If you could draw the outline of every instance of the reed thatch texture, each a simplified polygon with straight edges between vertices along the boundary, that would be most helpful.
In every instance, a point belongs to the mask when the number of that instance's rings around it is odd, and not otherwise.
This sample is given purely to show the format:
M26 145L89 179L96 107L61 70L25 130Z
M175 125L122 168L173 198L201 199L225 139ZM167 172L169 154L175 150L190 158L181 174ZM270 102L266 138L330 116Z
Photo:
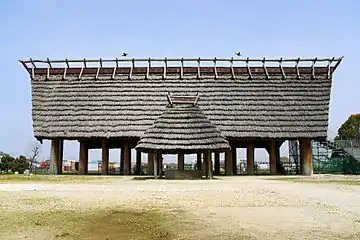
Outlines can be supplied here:
M163 114L158 117L150 128L146 130L143 136L138 143L135 149L145 152L161 151L164 153L178 153L180 150L184 152L205 152L206 150L217 151L224 151L231 150L228 141L222 136L220 131L214 126L201 110L199 107L191 103L175 103L173 104L168 104Z
M202 101L198 104L209 119L221 132L226 138L281 138L285 139L306 138L324 138L327 134L330 93L332 80L327 78L326 74L317 74L316 78L312 79L311 74L302 74L301 79L297 79L297 75L289 75L283 80L281 75L273 76L268 80L263 74L253 74L253 79L248 79L247 75L232 79L230 75L223 75L216 79L211 76L199 79L191 76L185 76L182 80L176 75L164 79L160 76L151 77L147 80L142 76L135 76L130 80L125 76L117 76L112 81L110 76L102 76L95 80L93 76L83 76L81 80L77 80L78 75L68 76L64 80L61 75L50 76L50 80L45 80L45 76L36 76L32 81L32 110L34 133L36 137L45 139L52 138L78 139L83 138L108 138L131 137L140 138L145 130L149 128L165 109L168 101L163 97L168 93L194 95L199 92Z

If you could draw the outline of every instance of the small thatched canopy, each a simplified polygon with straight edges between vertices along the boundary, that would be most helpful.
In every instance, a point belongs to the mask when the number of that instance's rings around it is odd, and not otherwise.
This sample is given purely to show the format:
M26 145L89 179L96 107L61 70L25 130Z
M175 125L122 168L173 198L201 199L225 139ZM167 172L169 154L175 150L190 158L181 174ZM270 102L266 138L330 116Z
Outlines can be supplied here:
M157 118L152 126L146 130L143 136L138 143L135 149L145 152L177 153L180 151L187 153L204 152L206 151L219 152L230 150L229 142L221 135L221 133L210 121L202 111L196 104L198 97L173 97L169 95L168 96L169 103L162 115Z

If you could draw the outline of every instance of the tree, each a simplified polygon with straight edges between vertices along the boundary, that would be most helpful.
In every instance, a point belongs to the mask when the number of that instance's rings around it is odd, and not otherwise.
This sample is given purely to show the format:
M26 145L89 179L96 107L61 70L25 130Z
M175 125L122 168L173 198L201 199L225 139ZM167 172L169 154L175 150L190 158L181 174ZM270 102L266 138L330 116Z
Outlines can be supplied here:
M356 139L360 139L360 114L358 113L359 114L354 114L350 115L348 119L344 122L338 130L338 136L334 139L338 140L341 139L345 140Z
M25 156L21 155L13 161L12 166L12 171L14 172L25 173L23 172L27 169L29 169L29 162L27 158Z
M0 167L0 171L3 171L8 172L8 170L12 170L14 161L14 158L13 157L9 155L6 155L1 158Z
M25 156L20 156L17 158L13 158L13 157L9 155L4 155L6 156L2 157L0 165L0 170L3 171L7 172L10 170L13 172L17 172L22 173L27 169L29 168L29 163L28 158L27 160Z
M281 157L280 158L280 162L283 163L288 163L289 162L289 158L285 156Z
M29 159L29 167L31 173L34 169L36 164L40 164L39 163L38 159L40 154L41 148L41 144L37 141L35 142L34 143L32 147L31 154L31 155Z

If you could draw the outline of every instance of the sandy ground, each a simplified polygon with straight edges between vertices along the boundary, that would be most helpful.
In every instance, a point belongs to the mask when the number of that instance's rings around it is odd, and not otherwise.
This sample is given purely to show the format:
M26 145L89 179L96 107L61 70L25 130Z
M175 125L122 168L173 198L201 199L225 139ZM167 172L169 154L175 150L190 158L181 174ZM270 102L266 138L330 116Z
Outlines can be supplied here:
M85 183L4 183L0 184L0 211L13 211L15 215L17 211L44 208L77 209L90 207L123 206L134 208L142 208L158 206L161 211L167 211L173 208L181 211L192 224L192 231L198 231L198 235L217 234L222 235L240 233L244 235L244 239L360 239L360 185L353 185L302 183L272 180L266 180L262 177L224 177L214 180L132 180L132 178L105 178ZM40 199L44 196L57 199L50 204L34 204L30 205L19 204L21 200L36 197Z

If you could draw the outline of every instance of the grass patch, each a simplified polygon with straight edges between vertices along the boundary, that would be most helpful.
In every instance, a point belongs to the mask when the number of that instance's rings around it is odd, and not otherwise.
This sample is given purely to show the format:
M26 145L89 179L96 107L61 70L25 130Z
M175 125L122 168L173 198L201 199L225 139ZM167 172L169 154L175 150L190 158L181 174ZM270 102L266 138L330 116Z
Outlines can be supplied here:
M96 180L105 180L111 178L115 179L120 179L123 177L117 176L110 177L108 176L89 176L67 175L57 175L59 176L53 175L31 175L3 174L5 175L0 175L0 183L22 182L73 182L75 183L91 181Z
M0 235L6 239L60 239L64 240L77 239L125 239L153 240L156 239L174 239L177 234L177 231L182 232L178 227L175 216L170 214L165 214L153 209L144 211L137 210L117 209L97 209L99 210L75 211L50 211L8 214L0 216Z
M31 205L35 206L39 206L47 204L50 202L54 202L58 201L58 199L54 197L43 197L37 196L39 197L29 197L21 198L21 199L17 201L19 201L23 204L27 205L27 206Z
M264 178L267 180L273 180L286 181L293 182L312 183L320 183L318 184L325 183L344 184L347 185L360 185L360 179L314 179L295 177L273 177L269 178Z
M268 180L277 180L288 181L292 181L301 180L301 178L297 177L268 177L263 179Z

